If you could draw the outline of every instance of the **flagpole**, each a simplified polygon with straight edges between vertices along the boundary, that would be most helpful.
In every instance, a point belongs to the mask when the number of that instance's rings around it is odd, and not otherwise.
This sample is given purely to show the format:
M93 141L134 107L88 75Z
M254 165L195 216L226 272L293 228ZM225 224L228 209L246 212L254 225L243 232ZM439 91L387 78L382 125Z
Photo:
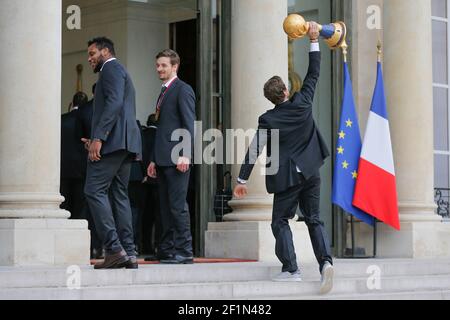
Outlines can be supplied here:
M376 218L374 218L374 228L373 249L373 253L375 259L377 256L377 227L378 219ZM381 39L378 39L377 50L377 59L378 63L382 63L382 44Z

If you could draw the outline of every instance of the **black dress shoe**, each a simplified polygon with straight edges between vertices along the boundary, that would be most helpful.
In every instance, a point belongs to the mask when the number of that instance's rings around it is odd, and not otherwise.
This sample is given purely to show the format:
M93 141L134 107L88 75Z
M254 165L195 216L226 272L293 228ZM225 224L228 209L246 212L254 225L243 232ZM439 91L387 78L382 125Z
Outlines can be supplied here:
M116 269L125 268L128 263L131 260L123 249L122 251L115 254L106 254L103 262L99 263L94 266L94 269L98 270L103 269Z
M134 256L129 256L129 260L126 265L125 268L128 269L137 269L139 268L137 258Z
M170 259L165 259L160 261L161 264L193 264L194 262L193 257L186 257L178 255L177 255Z
M145 258L144 261L149 262L155 262L163 260L170 260L174 258L174 256L172 255L152 255L150 256Z

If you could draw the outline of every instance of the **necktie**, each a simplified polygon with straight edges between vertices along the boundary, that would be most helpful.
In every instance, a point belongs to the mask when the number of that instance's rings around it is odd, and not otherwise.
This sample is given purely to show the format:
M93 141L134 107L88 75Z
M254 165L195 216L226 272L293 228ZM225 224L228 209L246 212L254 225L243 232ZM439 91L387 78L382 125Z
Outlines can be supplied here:
M161 92L158 99L158 105L160 105L161 100L163 97L167 89L166 85L165 87L164 85L161 90Z
M161 106L162 100L167 89L166 85L165 87L164 85L161 90L161 92L158 98L157 104L156 117L156 121L160 120L159 119L161 108Z

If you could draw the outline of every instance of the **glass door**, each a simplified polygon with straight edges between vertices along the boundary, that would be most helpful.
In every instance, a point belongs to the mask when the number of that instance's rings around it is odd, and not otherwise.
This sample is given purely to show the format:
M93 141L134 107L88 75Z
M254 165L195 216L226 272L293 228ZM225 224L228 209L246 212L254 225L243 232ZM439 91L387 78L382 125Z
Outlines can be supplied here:
M198 101L197 117L201 123L202 132L197 132L197 136L209 129L217 129L223 131L230 127L230 92L229 88L230 78L228 74L231 56L226 50L230 50L230 42L231 0L198 0L198 75L197 79ZM218 189L223 188L223 175L228 169L225 165L197 165L196 173L197 177L196 185L197 195L197 214L198 235L197 240L198 255L203 255L204 249L205 234L209 222L215 222L214 203L214 196ZM209 142L202 142L203 151Z

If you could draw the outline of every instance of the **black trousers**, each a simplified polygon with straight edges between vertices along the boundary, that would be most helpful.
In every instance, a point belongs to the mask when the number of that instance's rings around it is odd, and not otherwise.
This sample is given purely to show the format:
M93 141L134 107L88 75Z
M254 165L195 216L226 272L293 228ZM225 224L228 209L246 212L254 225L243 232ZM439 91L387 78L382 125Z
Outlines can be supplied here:
M132 159L130 154L126 151L120 151L103 156L100 162L89 162L87 168L87 176L85 190L86 197L94 220L96 230L105 250L107 254L113 254L119 252L124 249L130 257L136 255L132 222L132 215L128 193L128 189Z
M145 187L142 183L142 181L131 181L129 184L129 196L132 213L132 218L134 234L134 239L136 246L141 247L142 231L142 217L144 209L145 203Z
M159 191L158 182L153 184L145 184L144 187L145 195L144 202L144 208L142 216L142 247L143 253L148 254L155 254L158 249L161 237L160 199L159 195Z
M88 227L90 231L91 235L91 249L101 249L102 245L97 235L92 215L91 214L88 203L87 203L84 191L85 184L85 180L79 179L61 179L61 194L65 197L65 201L62 203L61 208L71 212L71 219L79 219L88 221Z
M324 228L324 224L320 219L320 188L321 180L319 174L307 180L300 174L301 184L293 187L281 193L275 194L274 200L272 224L272 230L276 240L276 246L275 251L278 258L283 265L282 272L296 272L298 268L292 233L289 224L289 220L295 216L298 205L299 206L305 218L305 222L308 228L314 252L321 271L323 266L326 261L332 263L332 257L329 242Z
M64 196L65 200L61 205L61 209L68 210L71 214L71 219L86 219L84 208L86 201L85 196L83 191L84 187L85 181L81 179L61 179L60 193Z
M175 167L157 167L159 182L160 209L162 230L158 253L160 255L180 255L186 257L193 257L192 237L190 225L190 218L189 209L187 201L187 196L189 184L190 172L184 173L179 172Z

